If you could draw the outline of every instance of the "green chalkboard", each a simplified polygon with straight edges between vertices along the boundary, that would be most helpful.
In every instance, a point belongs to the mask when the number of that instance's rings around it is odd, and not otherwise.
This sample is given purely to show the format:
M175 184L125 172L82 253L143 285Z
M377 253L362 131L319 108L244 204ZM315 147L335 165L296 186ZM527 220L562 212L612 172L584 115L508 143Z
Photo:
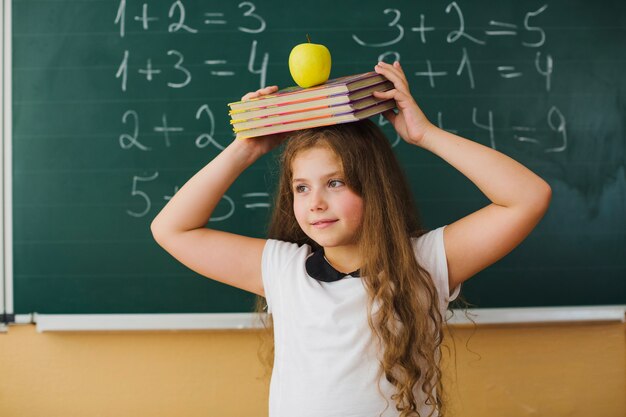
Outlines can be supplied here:
M331 78L371 70L377 61L401 59L415 96L433 123L503 152L531 168L551 184L554 198L548 214L528 239L512 253L465 284L464 296L479 307L565 306L626 304L626 183L625 170L626 4L621 1L590 2L585 0L396 2L318 0L307 6L292 1L41 1L21 0L12 2L12 145L14 300L15 314L250 312L254 296L193 274L154 243L148 226L176 189L215 156L232 138L226 106L247 92L268 84L292 85L287 64L290 49L310 35L313 41L328 46L333 58ZM488 203L486 199L467 179L437 157L398 140L391 127L378 118L408 174L427 228L448 224ZM212 227L258 237L264 235L275 177L274 155L258 161L234 184L213 215Z

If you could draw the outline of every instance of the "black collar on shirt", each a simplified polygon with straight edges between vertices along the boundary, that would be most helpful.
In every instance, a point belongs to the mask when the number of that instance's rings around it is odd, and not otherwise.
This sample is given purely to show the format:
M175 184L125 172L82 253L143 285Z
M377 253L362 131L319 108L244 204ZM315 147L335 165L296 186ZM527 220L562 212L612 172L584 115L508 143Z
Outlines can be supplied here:
M324 256L324 252L322 248L320 248L307 258L305 265L308 275L319 281L328 282L332 282L337 281L347 276L359 278L360 276L360 269L350 273L343 273L337 270L328 263Z

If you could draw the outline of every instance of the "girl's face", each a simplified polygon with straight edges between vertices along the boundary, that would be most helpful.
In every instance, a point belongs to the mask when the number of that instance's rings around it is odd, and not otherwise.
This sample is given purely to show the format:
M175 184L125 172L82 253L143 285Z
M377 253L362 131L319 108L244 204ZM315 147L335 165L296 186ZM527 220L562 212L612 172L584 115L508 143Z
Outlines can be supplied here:
M346 185L341 162L332 150L324 146L319 146L301 152L295 156L292 162L294 206L294 213L300 227L308 236L324 248L354 245L358 242L356 236L362 222L363 210L363 199Z

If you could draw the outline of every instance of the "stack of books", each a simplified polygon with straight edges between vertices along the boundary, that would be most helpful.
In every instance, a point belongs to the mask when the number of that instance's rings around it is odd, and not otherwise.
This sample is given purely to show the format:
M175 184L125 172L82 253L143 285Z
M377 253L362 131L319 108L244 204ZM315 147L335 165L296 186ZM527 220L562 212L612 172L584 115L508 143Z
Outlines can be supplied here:
M393 89L393 84L382 75L375 72L369 72L329 80L323 84L308 88L294 86L280 90L273 94L238 102L229 103L232 128L238 139L248 138L316 127L356 121L370 117L396 107L395 100L377 98L373 96L373 91L385 91Z

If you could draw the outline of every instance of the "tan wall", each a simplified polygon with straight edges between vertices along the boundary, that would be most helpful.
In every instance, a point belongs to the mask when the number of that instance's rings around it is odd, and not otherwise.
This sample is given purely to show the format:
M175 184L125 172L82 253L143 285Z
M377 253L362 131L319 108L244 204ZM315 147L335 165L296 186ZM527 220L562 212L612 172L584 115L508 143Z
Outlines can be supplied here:
M245 417L267 416L268 385L257 357L258 337L255 331L157 332L37 333L32 325L10 326L8 333L0 335L0 417L7 417L166 417ZM444 352L446 378L457 379L450 389L452 410L455 416L472 417L558 416L577 417L626 417L626 325L619 324L590 324L498 327L482 326L475 329L453 327L454 338L447 337L446 344L456 343L456 368Z

